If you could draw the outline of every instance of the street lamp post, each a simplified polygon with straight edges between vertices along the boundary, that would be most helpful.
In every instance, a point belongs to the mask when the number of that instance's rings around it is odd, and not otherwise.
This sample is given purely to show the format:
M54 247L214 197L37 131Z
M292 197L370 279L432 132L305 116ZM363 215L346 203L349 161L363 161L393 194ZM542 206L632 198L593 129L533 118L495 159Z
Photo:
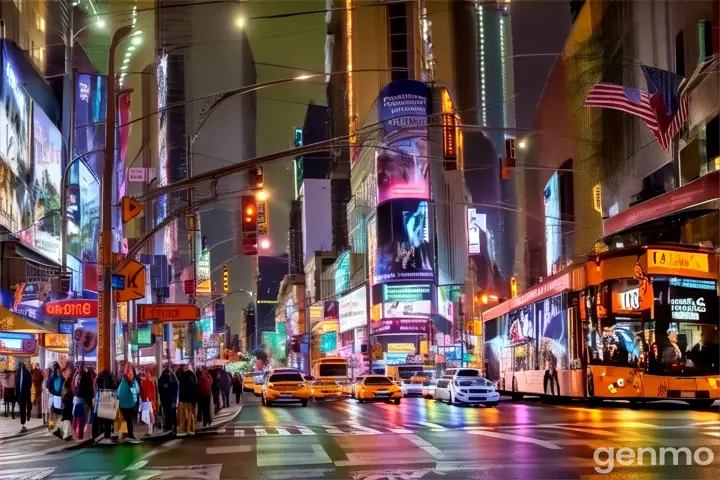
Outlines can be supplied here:
M101 291L99 296L98 311L98 349L97 364L99 372L112 369L114 362L111 356L111 347L112 323L111 319L112 305L112 286L111 279L112 257L112 200L115 142L116 107L115 102L115 51L120 42L130 34L132 26L125 26L118 29L113 36L109 51L107 93L106 137L101 192L101 232L99 238L99 246L98 261L102 267Z

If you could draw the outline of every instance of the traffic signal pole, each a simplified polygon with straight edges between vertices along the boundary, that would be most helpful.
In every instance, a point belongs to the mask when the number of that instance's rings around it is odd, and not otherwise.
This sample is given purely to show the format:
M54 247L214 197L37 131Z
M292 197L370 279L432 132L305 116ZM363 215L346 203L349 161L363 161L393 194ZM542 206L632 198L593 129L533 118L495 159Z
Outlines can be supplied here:
M101 267L101 285L102 289L99 293L98 304L98 350L97 361L98 373L107 370L113 371L115 363L111 357L112 333L112 321L111 317L112 307L112 201L116 124L115 86L116 79L115 62L115 52L120 42L130 34L132 26L125 26L118 29L113 36L109 51L107 93L107 108L105 148L101 193L101 232L99 236L99 242L98 261Z

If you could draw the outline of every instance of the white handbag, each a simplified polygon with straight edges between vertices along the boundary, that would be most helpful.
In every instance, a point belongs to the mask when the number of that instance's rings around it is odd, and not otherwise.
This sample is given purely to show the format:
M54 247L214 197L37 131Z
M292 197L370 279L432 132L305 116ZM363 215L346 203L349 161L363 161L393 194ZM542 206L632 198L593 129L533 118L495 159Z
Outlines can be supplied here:
M53 396L52 399L52 404L53 408L60 410L62 409L62 397L60 396Z
M118 399L114 390L100 390L97 405L97 417L109 420L115 420L118 406Z

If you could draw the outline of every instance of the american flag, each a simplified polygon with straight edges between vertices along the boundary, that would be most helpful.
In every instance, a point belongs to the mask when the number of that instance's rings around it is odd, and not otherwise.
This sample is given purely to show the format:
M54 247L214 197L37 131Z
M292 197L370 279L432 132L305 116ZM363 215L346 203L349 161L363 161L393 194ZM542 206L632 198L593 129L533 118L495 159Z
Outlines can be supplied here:
M656 135L662 148L668 152L673 138L687 121L688 113L688 102L687 97L684 93L679 95L678 93L684 78L671 72L651 67L642 66L641 69L645 77L651 102L660 131L660 135Z
M585 102L585 107L590 107L612 109L631 114L641 118L652 131L658 131L658 124L655 112L650 103L650 95L642 90L608 83L598 83L591 88Z

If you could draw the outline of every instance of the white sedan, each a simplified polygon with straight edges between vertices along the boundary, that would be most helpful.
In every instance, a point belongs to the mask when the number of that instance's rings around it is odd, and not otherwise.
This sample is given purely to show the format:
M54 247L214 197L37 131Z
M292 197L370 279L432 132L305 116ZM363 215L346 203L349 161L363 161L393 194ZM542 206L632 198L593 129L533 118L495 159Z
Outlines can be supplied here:
M461 404L482 404L486 406L493 407L497 406L500 396L493 383L483 377L480 371L476 369L460 368L452 375L446 375L438 380L435 391L435 398L439 401L447 401L450 405Z
M404 397L415 396L419 396L427 398L433 398L435 394L435 384L426 378L418 378L414 377L402 381L401 388Z

